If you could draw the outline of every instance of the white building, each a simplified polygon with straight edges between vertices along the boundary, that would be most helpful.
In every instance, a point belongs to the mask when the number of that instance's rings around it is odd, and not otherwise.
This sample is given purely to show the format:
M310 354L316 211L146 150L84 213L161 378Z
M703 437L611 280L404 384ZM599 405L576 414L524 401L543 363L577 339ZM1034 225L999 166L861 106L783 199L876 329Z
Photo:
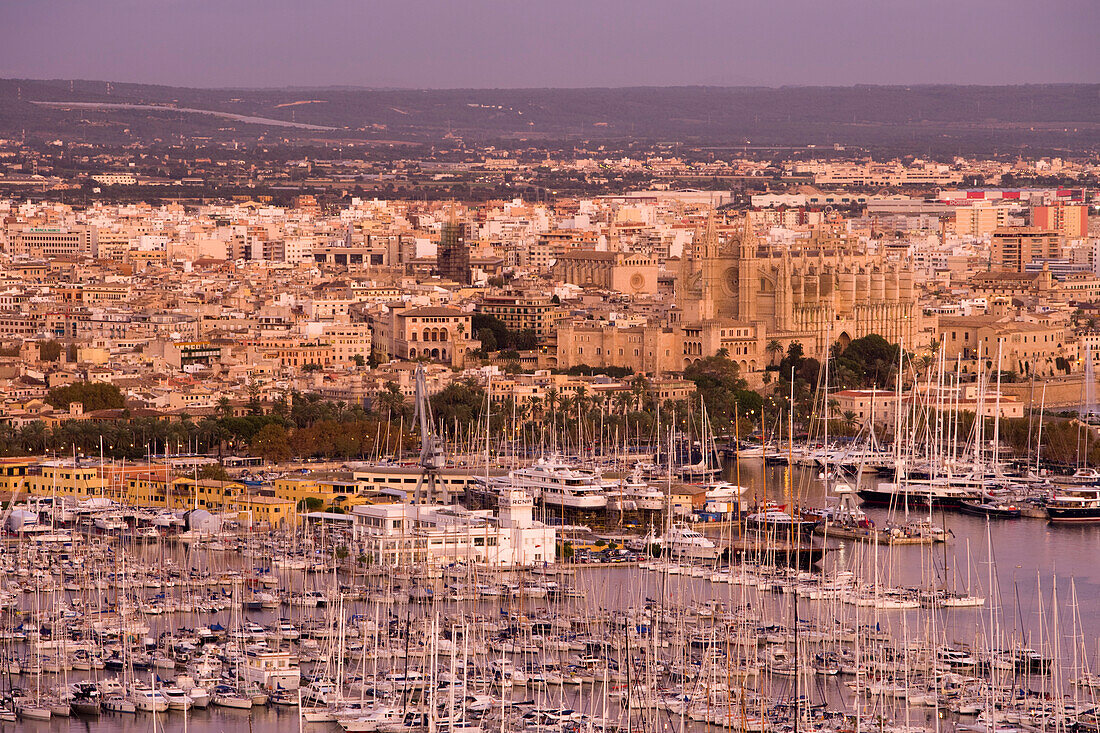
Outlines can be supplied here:
M533 519L533 502L525 491L515 489L502 491L496 516L489 510L469 510L457 505L446 506L404 503L361 505L353 507L354 532L363 552L375 564L394 565L410 562L444 565L457 562L473 562L506 567L542 565L556 561L556 529Z

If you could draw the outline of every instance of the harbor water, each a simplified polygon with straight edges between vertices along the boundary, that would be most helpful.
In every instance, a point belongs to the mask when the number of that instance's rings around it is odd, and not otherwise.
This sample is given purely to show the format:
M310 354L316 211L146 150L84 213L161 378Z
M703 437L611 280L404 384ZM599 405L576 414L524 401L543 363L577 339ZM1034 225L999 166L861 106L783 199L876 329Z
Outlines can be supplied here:
M947 542L928 545L884 546L826 539L829 549L822 564L805 574L829 578L848 571L859 581L879 588L945 588L986 599L975 607L895 609L861 608L834 601L800 599L799 594L762 586L749 590L737 583L719 582L708 573L669 572L643 564L574 567L557 577L575 590L566 598L499 598L395 604L349 598L341 613L409 627L419 624L469 624L472 629L510 616L610 618L650 606L666 609L735 608L765 624L811 621L821 627L831 620L839 626L873 629L903 647L931 634L951 646L978 650L992 627L1009 643L1075 662L1074 674L1097 666L1097 635L1100 628L1100 525L1055 526L1036 518L1001 520L937 511L930 518L946 530ZM217 707L155 715L156 729L202 733L260 733L291 730L339 731L335 722L303 722L296 707L268 705L246 711ZM172 543L160 542L118 547L136 564L196 569L245 571L265 561L262 550L184 548ZM813 472L747 462L726 472L760 499L821 506L828 490ZM232 607L213 613L146 616L150 638L175 627L220 624L228 628L248 622L271 626L284 617L302 625L330 617L341 610L288 608L244 610L235 588ZM24 720L0 723L0 731L84 731L90 733L123 733L154 730L154 715L104 713L99 718L55 717L49 721ZM275 569L281 590L321 590L336 582L353 591L355 583L371 584L384 593L387 581L374 573L356 579ZM852 709L852 693L832 677L797 689L808 701ZM606 698L587 687L558 692L557 703L594 714L606 712ZM793 680L773 680L760 684L763 695L790 698L796 693ZM658 718L661 730L719 730L700 723ZM33 690L36 682L30 675L9 676L6 686ZM914 725L933 726L937 721L926 711L903 716ZM1052 691L1055 681L1020 679L1016 684ZM866 509L877 524L897 519L881 508ZM68 672L68 682L113 673ZM45 600L26 595L20 602L26 612ZM158 674L171 678L172 672L137 672L156 686ZM959 719L941 715L943 726L955 726ZM42 676L56 685L60 675ZM8 644L24 655L30 649ZM1063 680L1061 692L1071 691Z

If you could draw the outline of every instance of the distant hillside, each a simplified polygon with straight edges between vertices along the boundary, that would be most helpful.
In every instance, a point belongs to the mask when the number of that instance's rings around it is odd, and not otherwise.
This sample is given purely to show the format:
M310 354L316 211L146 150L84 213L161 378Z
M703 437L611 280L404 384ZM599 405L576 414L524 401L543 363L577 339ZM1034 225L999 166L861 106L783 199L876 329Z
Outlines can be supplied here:
M624 140L685 142L694 145L852 145L875 149L906 150L914 154L973 153L993 154L1024 150L1080 152L1100 148L1100 85L1040 85L1001 87L951 86L889 86L748 88L693 87L594 89L428 90L288 89L272 90L195 89L123 84L85 81L0 80L0 136L27 135L108 141L145 141L197 135L248 140L259 136L434 141L450 134L477 141ZM42 106L32 102L66 102L167 105L334 128L330 131L275 127L198 114L156 110L64 108Z

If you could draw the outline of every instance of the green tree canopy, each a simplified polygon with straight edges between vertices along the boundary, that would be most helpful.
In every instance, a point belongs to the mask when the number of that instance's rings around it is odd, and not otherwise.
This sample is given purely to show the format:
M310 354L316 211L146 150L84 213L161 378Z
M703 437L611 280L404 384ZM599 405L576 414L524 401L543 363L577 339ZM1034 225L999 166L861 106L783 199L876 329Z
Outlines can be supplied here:
M46 342L41 343L39 347L39 358L43 361L54 362L59 360L62 350L61 344L55 340L51 340Z
M835 359L835 370L838 375L846 375L845 379L831 385L846 387L870 387L889 388L893 387L893 380L897 372L900 349L899 345L890 343L880 335L872 334L852 341Z
M532 350L538 348L538 339L534 331L530 330L517 331L511 330L497 317L482 313L473 313L471 323L471 330L482 343L482 350L486 352L504 349L517 350Z
M747 382L740 376L738 364L722 354L716 354L692 364L684 370L684 378L694 383L708 411L711 421L717 432L726 432L726 427L731 425L736 413L741 417L751 417L755 423L762 415L763 399L758 393L747 388Z
M290 442L285 428L276 423L268 423L258 430L251 440L250 447L253 454L261 457L270 462L281 462L287 460L291 454Z
M477 419L483 410L486 396L484 390L472 381L453 382L441 391L430 398L432 413L437 421L442 421L443 425L448 426L456 421L461 425L468 425Z
M71 384L52 389L46 396L46 402L55 408L62 409L67 408L70 403L77 402L81 403L85 411L91 411L107 409L121 409L126 405L119 388L111 384L99 382L76 382Z

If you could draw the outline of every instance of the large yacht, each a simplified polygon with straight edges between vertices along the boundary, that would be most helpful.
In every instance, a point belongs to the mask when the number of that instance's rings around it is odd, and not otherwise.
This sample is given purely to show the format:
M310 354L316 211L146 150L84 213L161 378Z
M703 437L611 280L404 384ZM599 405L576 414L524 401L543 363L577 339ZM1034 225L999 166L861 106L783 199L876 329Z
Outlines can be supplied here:
M597 510L606 508L608 503L607 484L594 472L576 468L555 456L541 458L531 466L514 470L497 481L498 485L509 484L513 487L528 490L536 500L549 507L560 507L578 510Z
M1055 490L1047 501L1045 507L1049 520L1053 522L1100 522L1100 488L1095 486L1069 485Z
M629 510L660 511L667 505L667 499L665 493L647 482L644 477L644 467L640 464L636 464L630 475L605 483L605 492L609 498L608 507L612 509Z
M296 690L300 686L301 674L293 656L290 652L276 651L255 651L249 650L243 662L242 675L245 681L254 683L266 690Z
M748 488L724 481L717 481L706 485L705 500L705 511L725 515L738 515L742 510L742 498Z
M965 477L955 477L950 479L914 480L901 483L883 482L876 485L868 485L858 490L859 497L867 504L887 505L893 507L926 507L930 505L937 507L957 507L962 501L980 499L982 495L983 485L981 481Z

